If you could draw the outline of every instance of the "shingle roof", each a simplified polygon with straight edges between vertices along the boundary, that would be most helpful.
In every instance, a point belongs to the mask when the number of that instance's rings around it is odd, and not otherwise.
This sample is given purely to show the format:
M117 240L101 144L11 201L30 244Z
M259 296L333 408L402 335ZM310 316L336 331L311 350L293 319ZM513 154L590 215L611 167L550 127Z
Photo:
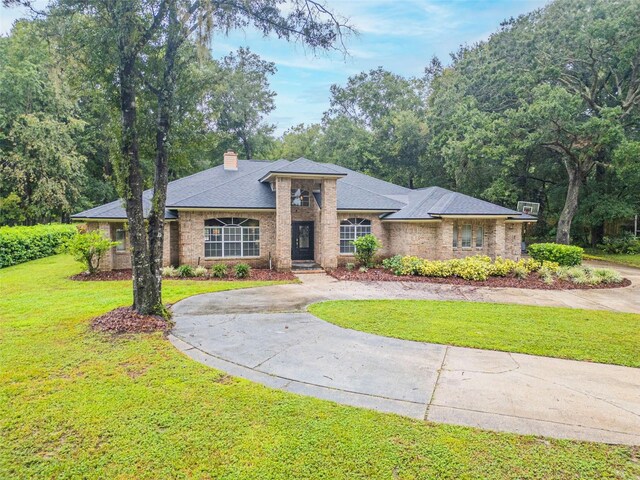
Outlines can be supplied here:
M475 216L492 215L501 215L521 217L521 213L486 201L439 187L429 187L424 189L415 190L410 193L408 203L400 210L385 216L385 220L429 219L445 215L471 215Z
M332 169L331 165L312 161L301 156L300 158L282 165L275 166L268 171L266 177L270 174L292 174L315 175L321 175L340 176L345 174Z
M318 163L304 158L293 161L283 160L274 161L238 160L238 170L225 170L222 165L168 183L166 219L178 218L175 209L186 208L275 209L275 195L269 184L260 181L273 172L311 174L337 176L337 202L339 210L371 210L389 212L383 219L388 220L415 219L430 219L442 215L512 215L524 220L533 218L491 203L438 187L412 190L336 165ZM119 200L84 211L71 217L77 219L89 218L126 219L126 214L122 204ZM143 193L143 202L145 213L149 211L152 189ZM322 202L319 193L315 200Z

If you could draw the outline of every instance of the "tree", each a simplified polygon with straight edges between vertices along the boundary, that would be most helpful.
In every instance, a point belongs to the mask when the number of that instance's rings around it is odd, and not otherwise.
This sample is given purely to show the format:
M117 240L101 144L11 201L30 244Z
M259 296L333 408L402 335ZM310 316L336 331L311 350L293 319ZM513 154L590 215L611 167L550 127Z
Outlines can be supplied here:
M175 105L176 80L186 69L187 61L182 62L181 49L189 38L196 38L201 46L205 46L215 28L224 33L230 29L252 26L267 34L274 34L287 40L298 40L313 48L333 48L340 43L342 32L349 27L323 5L311 0L294 0L285 11L277 0L254 2L226 2L175 0L59 0L51 2L48 12L60 15L79 14L88 20L84 25L99 41L92 44L93 54L107 64L117 91L116 97L121 117L119 136L120 154L115 169L127 214L132 252L134 310L144 314L163 313L160 267L162 263L162 250L169 154ZM156 96L155 153L152 196L149 210L145 216L142 194L144 189L142 162L140 158L140 135L137 98L146 87ZM4 4L17 4L19 0L4 0Z
M640 5L636 2L612 2L600 0L556 0L545 8L509 21L486 42L463 48L453 56L453 66L439 70L431 79L428 122L432 132L432 155L437 156L462 187L485 196L502 195L511 199L524 192L543 201L550 199L559 212L556 227L556 242L569 243L573 219L580 207L580 195L584 185L602 178L614 166L611 161L619 144L637 137L638 108L640 104L640 39L635 25L640 14Z
M292 160L303 157L319 161L323 161L319 148L319 144L322 138L322 132L320 124L312 124L307 126L302 123L288 129L276 143L273 150L270 154L270 158L277 159L288 159Z
M421 164L427 149L427 128L424 122L424 83L417 79L408 79L379 68L349 78L346 86L331 85L330 109L325 113L323 123L326 143L335 151L326 153L334 162L413 187L422 169Z
M81 134L85 124L77 116L74 100L61 85L60 74L56 69L46 42L38 35L38 25L27 22L17 22L10 37L0 39L0 96L3 100L0 105L0 198L18 200L22 213L18 218L29 223L43 222L64 218L70 214L77 205L83 181L85 158L76 147L76 140Z
M268 77L276 72L275 64L263 60L248 48L240 48L237 53L231 53L222 59L222 80L219 91L212 99L218 112L219 117L217 122L219 130L231 134L232 138L227 147L233 149L236 138L245 158L249 159L253 158L256 151L268 143L275 128L273 124L267 124L263 118L275 108L274 99L276 92L269 90Z

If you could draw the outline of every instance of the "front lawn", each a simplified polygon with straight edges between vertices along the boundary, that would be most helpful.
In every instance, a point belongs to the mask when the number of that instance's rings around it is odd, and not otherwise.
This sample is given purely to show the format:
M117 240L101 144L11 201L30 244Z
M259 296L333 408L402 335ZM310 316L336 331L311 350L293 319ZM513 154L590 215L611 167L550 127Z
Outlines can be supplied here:
M88 328L89 318L130 302L130 282L72 282L65 278L81 269L66 256L55 256L0 270L0 478L230 478L239 479L340 478L467 479L636 478L640 473L637 448L553 440L489 432L468 428L426 423L299 396L230 377L195 362L178 352L161 334L118 336L93 333ZM165 300L169 302L204 291L249 287L250 283L165 281Z
M380 335L410 340L572 359L640 367L640 315L605 311L519 305L453 301L405 300L364 300L360 301L331 301L311 305L309 311L320 318L344 327Z
M608 254L598 250L588 250L584 257L585 259L605 261L611 263L640 268L640 254Z

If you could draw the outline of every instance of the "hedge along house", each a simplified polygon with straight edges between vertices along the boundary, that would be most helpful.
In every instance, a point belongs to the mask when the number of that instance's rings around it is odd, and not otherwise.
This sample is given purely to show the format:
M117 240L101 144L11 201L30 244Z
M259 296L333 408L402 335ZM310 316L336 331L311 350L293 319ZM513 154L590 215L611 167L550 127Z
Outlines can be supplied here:
M413 190L374 178L337 165L320 163L306 159L269 161L239 160L234 152L227 152L221 165L169 183L167 199L163 264L168 265L188 264L209 266L217 262L245 262L257 267L270 267L286 271L301 262L315 262L327 270L354 261L352 239L372 232L383 244L381 256L413 255L431 259L445 259L480 254L516 259L520 256L522 226L524 222L533 222L535 218L485 201L437 187ZM119 243L103 261L102 269L123 269L131 266L125 211L119 200L71 216L74 220L86 222L89 230L98 230ZM144 193L145 209L149 206L151 190Z

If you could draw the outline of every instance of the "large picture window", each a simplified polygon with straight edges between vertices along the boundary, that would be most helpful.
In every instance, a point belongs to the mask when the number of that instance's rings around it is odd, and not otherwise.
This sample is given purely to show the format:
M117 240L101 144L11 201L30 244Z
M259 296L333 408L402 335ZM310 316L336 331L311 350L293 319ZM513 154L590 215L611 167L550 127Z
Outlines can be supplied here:
M210 258L239 257L255 257L260 255L259 240L259 220L243 218L229 217L225 218L210 219L205 221L205 229L204 256Z
M357 238L371 233L371 221L363 218L349 218L340 222L340 254L351 254L355 253L355 247L352 242Z

